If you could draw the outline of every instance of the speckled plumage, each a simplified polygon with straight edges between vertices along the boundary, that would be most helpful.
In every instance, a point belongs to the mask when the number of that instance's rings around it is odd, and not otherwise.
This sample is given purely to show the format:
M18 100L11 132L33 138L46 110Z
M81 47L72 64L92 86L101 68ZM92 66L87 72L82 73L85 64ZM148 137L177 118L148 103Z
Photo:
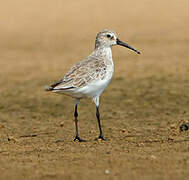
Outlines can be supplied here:
M103 91L110 81L113 75L114 70L114 66L112 56L112 50L111 46L106 44L107 40L105 35L108 33L113 33L113 37L112 35L114 42L117 37L116 38L116 34L113 31L105 30L98 33L96 38L94 51L86 58L73 66L72 67L61 80L54 84L50 85L50 90L53 92L59 93L63 93L71 96L75 98L79 98L87 97L96 99L96 96L100 96L100 95ZM85 89L88 87L90 88L90 85L93 85L91 91L91 93ZM93 93L95 86L97 91ZM84 90L82 93L82 88L84 88Z
M73 66L72 67L61 80L51 85L47 90L50 91L69 95L76 99L74 118L75 116L76 133L75 140L84 141L79 137L78 130L77 119L78 115L77 110L77 106L80 99L85 97L92 98L96 106L96 114L98 122L100 133L99 138L104 140L103 136L100 122L99 105L99 99L101 94L107 86L111 80L114 72L114 65L112 57L112 45L119 45L124 46L135 51L135 52L139 53L137 50L124 43L118 39L117 35L114 31L108 30L103 30L97 34L95 42L95 48L93 52L86 58Z
M104 60L94 56L90 56L88 57L82 61L76 64L71 68L60 82L54 89L61 89L73 87L74 88L80 88L85 86L94 81L101 80L103 80L107 74L107 70L111 69L111 63L107 62L109 61L105 59Z

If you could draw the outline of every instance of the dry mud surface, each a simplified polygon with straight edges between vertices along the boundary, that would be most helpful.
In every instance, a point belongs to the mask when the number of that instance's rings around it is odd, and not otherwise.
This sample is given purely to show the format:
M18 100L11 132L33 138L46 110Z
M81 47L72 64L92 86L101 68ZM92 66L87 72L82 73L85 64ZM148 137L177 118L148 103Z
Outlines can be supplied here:
M12 1L8 0L1 3L0 10L1 17L0 26L0 122L0 179L26 180L66 179L71 180L82 179L139 180L183 180L189 178L189 131L180 132L179 127L182 123L189 121L189 57L188 53L189 41L189 14L188 10L189 4L187 0L164 0L154 1L150 0L132 1L92 1L82 0L76 1L28 0ZM96 33L105 28L114 29L121 39L139 50L143 53L138 55L122 47L113 47L113 55L115 63L115 72L113 80L102 96L100 108L104 133L107 141L93 141L98 134L98 129L95 114L95 105L89 100L82 100L79 106L79 127L81 137L88 139L87 143L73 142L75 128L73 118L73 98L52 94L44 91L44 86L58 80L66 73L70 66L85 57L93 50Z

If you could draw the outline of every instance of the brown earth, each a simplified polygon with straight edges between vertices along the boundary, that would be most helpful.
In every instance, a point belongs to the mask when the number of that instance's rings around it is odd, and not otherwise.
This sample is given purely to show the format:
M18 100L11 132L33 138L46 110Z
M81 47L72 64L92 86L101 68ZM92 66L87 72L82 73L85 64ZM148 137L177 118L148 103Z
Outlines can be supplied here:
M0 10L0 78L0 179L26 180L47 179L89 179L94 180L98 179L123 180L127 179L138 180L183 180L189 178L189 131L179 132L179 125L189 120L189 57L188 53L189 41L189 10L189 0L164 0L154 1L150 0L116 1L111 0L107 1L93 1L81 0L77 1L27 0L14 1L8 0L1 3ZM74 133L73 108L74 101L70 97L53 94L44 91L44 86L58 80L64 75L71 65L85 57L93 50L96 33L105 28L114 29L119 35L120 39L128 43L142 52L140 56L122 47L113 47L113 53L115 64L115 70L114 79L102 96L100 108L104 134L108 141L102 142L93 140L99 134L95 114L95 107L91 100L82 100L79 106L79 125L81 137L90 140L86 143L73 142Z

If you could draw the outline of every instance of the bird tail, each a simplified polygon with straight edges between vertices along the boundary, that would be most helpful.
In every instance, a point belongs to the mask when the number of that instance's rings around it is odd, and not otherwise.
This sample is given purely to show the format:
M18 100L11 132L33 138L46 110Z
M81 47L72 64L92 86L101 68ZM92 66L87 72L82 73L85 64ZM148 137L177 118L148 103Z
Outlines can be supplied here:
M51 86L46 85L44 88L45 88L45 91L52 91L54 88Z
M56 88L55 90L55 87L46 85L45 87L45 91L51 91L56 90L57 91L64 90L68 90L73 88L75 87L70 86L72 87L60 88Z

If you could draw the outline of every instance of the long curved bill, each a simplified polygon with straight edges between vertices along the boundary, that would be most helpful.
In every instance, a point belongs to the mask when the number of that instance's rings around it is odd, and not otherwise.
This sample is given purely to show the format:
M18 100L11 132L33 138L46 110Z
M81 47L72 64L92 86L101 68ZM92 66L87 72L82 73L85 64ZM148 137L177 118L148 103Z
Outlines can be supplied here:
M117 40L117 45L123 46L130 49L134 51L138 54L140 54L140 52L134 48L123 42L118 39Z

